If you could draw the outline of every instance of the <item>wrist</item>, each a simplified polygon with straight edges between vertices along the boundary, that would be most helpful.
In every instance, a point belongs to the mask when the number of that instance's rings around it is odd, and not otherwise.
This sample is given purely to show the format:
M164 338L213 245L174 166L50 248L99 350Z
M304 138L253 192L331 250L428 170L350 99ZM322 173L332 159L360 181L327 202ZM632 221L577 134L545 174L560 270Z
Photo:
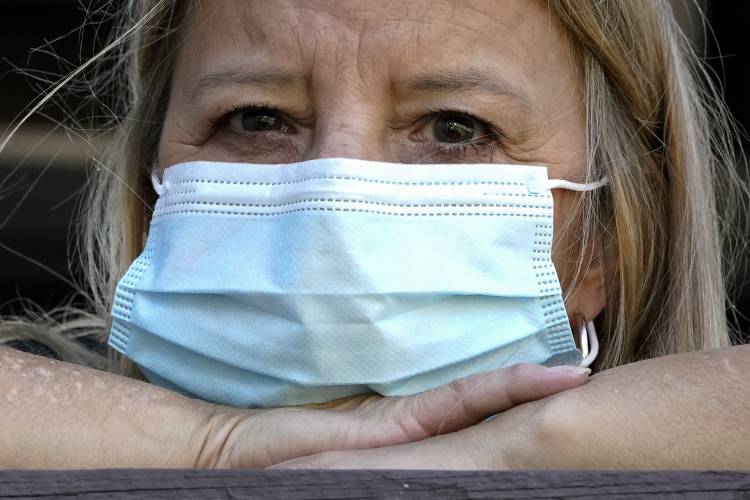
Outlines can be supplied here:
M166 397L151 401L150 408L139 411L138 417L131 420L127 435L140 435L147 440L150 451L144 458L151 464L146 467L183 468L202 468L202 460L206 453L211 434L212 427L216 425L219 415L214 405L197 399L191 399L164 389Z
M204 468L216 432L223 424L228 413L223 407L199 399L195 399L152 384L137 383L132 389L134 393L124 411L120 412L123 422L119 429L122 437L129 445L120 449L124 463L132 463L134 467L159 468ZM237 410L227 406L227 410ZM118 436L111 436L116 440Z
M229 406L204 403L196 417L196 435L200 437L195 443L200 445L191 450L191 457L195 457L193 467L200 469L213 469L234 468L245 465L237 462L232 444L235 440L239 429L248 424L248 416L253 410L243 410Z

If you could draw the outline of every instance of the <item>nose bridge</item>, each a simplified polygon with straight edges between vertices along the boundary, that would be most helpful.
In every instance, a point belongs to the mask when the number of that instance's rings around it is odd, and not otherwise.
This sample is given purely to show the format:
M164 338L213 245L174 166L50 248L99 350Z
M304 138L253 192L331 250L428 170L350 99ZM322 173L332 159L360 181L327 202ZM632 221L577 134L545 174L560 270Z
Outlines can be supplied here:
M319 113L315 131L315 135L312 149L309 154L309 159L316 158L344 157L380 161L391 161L384 139L383 126L383 117L375 110L363 109L362 103L358 101L357 105L343 106L329 106Z
M370 71L364 73L358 70L357 58L366 55L362 53L341 58L339 62L339 74L335 77L321 77L313 92L314 105L316 109L316 121L313 144L305 159L340 157L345 157L378 161L395 161L387 143L387 121L391 106L391 97L388 91L390 87L383 74L377 75Z

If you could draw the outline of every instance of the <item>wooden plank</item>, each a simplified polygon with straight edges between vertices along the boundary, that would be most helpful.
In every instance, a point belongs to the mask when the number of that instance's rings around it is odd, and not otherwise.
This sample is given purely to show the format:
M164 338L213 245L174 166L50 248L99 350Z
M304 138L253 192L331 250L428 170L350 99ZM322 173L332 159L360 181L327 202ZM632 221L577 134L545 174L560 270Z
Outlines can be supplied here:
M701 471L629 472L501 472L455 471L289 471L216 470L103 469L79 471L0 471L0 498L36 498L45 497L87 499L129 498L182 499L220 499L253 498L315 499L324 498L348 499L385 498L563 498L571 497L610 498L637 498L657 496L661 498L700 498L723 499L750 498L750 473Z

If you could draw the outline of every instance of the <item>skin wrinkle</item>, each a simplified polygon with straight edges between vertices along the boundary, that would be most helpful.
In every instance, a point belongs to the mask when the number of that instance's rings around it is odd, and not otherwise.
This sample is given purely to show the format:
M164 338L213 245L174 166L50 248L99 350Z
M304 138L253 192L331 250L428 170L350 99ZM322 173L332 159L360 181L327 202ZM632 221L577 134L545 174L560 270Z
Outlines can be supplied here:
M371 24L367 21L363 21L362 25L359 30L356 31L357 41L358 41L356 58L357 64L354 66L357 70L357 78L363 82L367 82L368 65L368 57L366 52L367 50L365 46L368 29Z
M401 86L416 91L451 93L486 93L518 102L524 106L529 112L538 112L529 98L522 90L514 88L511 83L479 70L473 70L453 71L447 70L430 72L409 80L396 82L396 87Z
M218 86L225 85L231 85L239 87L246 86L269 87L280 87L284 88L293 87L305 87L306 77L300 73L296 73L286 72L282 69L271 69L261 72L257 72L237 70L230 70L215 72L202 77L191 94L191 100L200 99L202 94L216 91Z
M398 27L402 26L405 21L414 23L427 25L431 23L438 22L444 24L446 28L456 27L460 27L470 30L474 27L471 23L465 24L460 23L450 16L444 19L440 19L423 14L414 16L402 16L388 17L383 15L380 9L374 14L372 18L367 17L367 8L358 8L355 16L347 16L346 9L339 9L335 8L331 9L329 5L324 7L316 8L305 5L301 5L288 8L302 13L298 18L307 19L309 18L304 14L309 13L327 16L334 22L343 24L348 29L355 30L354 22L358 18L365 21L375 21L376 24L381 26L394 25ZM430 10L431 15L437 12L441 9L433 6ZM407 5L403 7L407 9L411 7ZM335 12L333 15L330 10Z

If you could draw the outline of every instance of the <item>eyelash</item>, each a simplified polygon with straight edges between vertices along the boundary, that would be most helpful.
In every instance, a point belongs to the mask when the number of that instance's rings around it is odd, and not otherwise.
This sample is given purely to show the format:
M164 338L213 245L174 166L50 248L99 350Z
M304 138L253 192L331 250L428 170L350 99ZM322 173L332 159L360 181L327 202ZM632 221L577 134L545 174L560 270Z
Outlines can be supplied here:
M416 121L423 126L440 115L451 115L471 119L477 121L488 133L479 137L470 143L465 143L447 144L446 147L450 147L455 146L488 142L496 142L503 136L498 129L487 119L481 116L454 109L446 108L428 108L428 114L423 118Z
M502 140L503 134L485 118L481 116L454 109L444 108L428 108L427 115L413 122L419 124L418 131L441 114L447 114L469 118L475 120L487 131L487 135L481 136L472 142L450 144L442 143L420 144L426 154L422 157L437 155L464 157L471 153L476 155L487 154L492 155L496 147ZM271 112L280 117L288 126L292 127L286 114L269 103L250 102L232 106L232 108L215 119L210 120L211 129L215 133L226 126L234 115L243 111L259 110ZM238 135L258 137L258 133L244 133L232 130Z
M216 119L210 119L209 121L211 128L214 132L227 125L233 115L240 112L255 110L260 110L269 111L279 115L283 120L287 116L279 109L267 103L248 102L240 105L234 105L229 111L225 112Z

